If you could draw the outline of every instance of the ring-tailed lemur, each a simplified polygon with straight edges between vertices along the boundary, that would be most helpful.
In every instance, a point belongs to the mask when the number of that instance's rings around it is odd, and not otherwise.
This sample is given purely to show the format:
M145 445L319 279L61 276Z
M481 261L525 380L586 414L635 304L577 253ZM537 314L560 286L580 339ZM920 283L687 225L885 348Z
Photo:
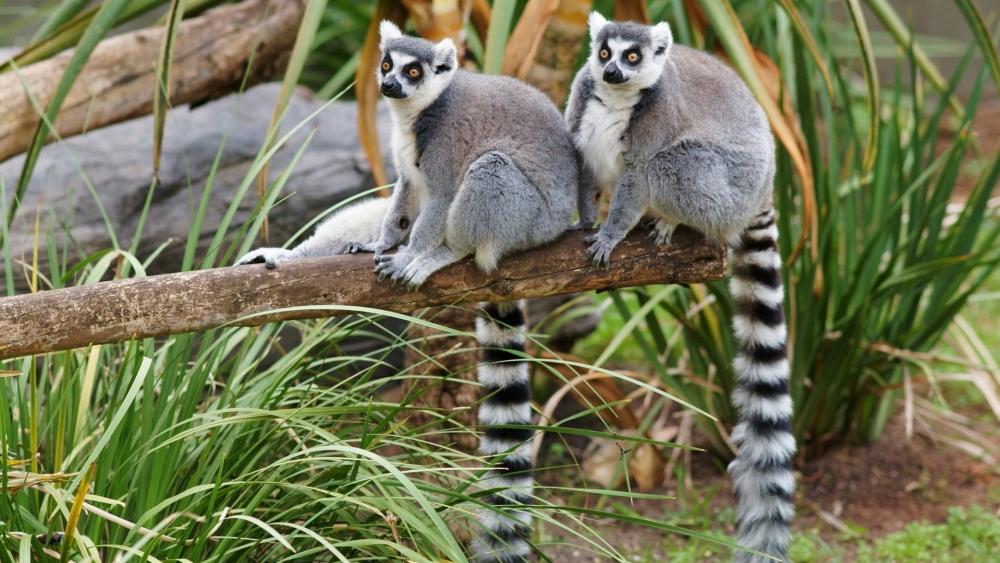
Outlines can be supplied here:
M274 247L258 248L244 255L236 261L236 265L263 263L270 269L276 268L279 264L297 258L319 257L346 254L352 247L360 242L371 244L379 239L383 222L389 208L390 199L376 197L363 200L345 207L320 223L313 235L292 249L287 249Z
M325 225L356 220L345 211L324 223L314 237L300 246L337 252L375 252L376 273L414 287L421 285L432 273L472 253L481 269L492 270L502 256L553 241L569 227L577 207L577 162L572 140L556 107L540 92L511 78L473 74L457 69L456 50L450 39L435 43L403 35L396 25L383 21L380 27L382 56L377 76L394 118L393 151L399 179L392 197L378 213L359 213L358 239L348 246L341 234L324 231ZM531 527L530 515L516 506L531 502L532 480L531 429L516 427L531 424L529 365L523 358L525 314L521 303L484 303L477 324L477 337L484 354L477 373L486 395L479 408L479 423L485 428L479 451L487 456L504 458L485 477L482 486L493 491L484 500L495 508L480 514L485 530L474 542L473 555L476 561L525 562L532 551L525 538ZM306 255L295 250L261 249L241 258L241 263L262 261L272 266L287 258ZM408 243L394 255L382 255L408 236ZM376 236L370 219L385 217Z
M552 241L568 228L577 205L577 165L573 144L556 107L542 93L514 79L469 73L457 69L456 48L448 38L436 44L403 35L393 23L383 22L380 27L382 56L378 73L381 92L387 99L394 121L393 152L399 179L378 243L358 246L354 250L374 251L378 275L416 287L439 269L472 253L481 270L492 271L502 256ZM524 534L530 530L530 516L511 507L530 502L532 462L528 443L532 431L515 426L531 423L528 365L518 353L524 350L524 312L519 303L483 304L484 314L477 323L477 335L485 353L477 375L487 394L479 409L479 421L485 428L479 451L490 456L505 455L497 468L490 471L483 485L496 490L485 500L508 511L484 511L481 518L486 530L472 546L477 561L524 561L531 551ZM391 257L381 254L398 243L409 226L409 242Z
M735 364L737 383L732 398L741 418L732 435L739 452L729 468L738 500L739 540L743 545L779 557L786 557L793 512L794 478L791 467L796 444L791 430L792 405L788 387L789 366L786 354L786 328L782 309L783 295L772 194L776 151L766 116L738 75L713 56L674 44L668 23L651 26L610 22L595 12L590 17L591 55L573 83L565 117L581 159L580 225L587 228L595 221L601 192L612 192L608 217L588 240L590 254L596 264L607 263L615 246L646 215L657 221L654 234L660 243L668 243L676 225L685 224L730 245L733 267L730 287L736 306L734 333L739 346ZM756 559L743 551L735 557L743 562Z

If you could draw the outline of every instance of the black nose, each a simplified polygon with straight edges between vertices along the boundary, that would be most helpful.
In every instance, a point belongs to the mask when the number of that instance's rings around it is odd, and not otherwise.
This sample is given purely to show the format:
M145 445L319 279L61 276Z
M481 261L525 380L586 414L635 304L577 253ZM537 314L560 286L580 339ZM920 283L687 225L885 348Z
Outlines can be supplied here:
M405 97L402 86L394 77L389 77L382 81L380 87L380 91L384 96L392 98L403 98Z
M603 75L604 81L611 84L622 84L627 80L619 67L613 63L610 63L605 69Z

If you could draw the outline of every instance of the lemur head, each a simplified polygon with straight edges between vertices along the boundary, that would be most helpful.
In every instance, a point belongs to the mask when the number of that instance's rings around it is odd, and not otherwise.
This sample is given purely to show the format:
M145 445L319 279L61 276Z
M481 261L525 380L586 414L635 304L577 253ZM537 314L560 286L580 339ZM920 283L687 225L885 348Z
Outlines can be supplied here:
M594 79L616 89L640 90L652 86L659 79L673 43L672 33L668 24L664 22L649 26L628 22L610 22L597 12L592 12L589 17L589 26L591 41L591 53L589 60Z
M382 21L380 25L381 49L382 56L377 73L381 93L393 102L415 108L423 108L435 100L449 83L454 75L457 65L457 50L452 40L447 38L435 44L426 40L403 35L400 29L392 22Z

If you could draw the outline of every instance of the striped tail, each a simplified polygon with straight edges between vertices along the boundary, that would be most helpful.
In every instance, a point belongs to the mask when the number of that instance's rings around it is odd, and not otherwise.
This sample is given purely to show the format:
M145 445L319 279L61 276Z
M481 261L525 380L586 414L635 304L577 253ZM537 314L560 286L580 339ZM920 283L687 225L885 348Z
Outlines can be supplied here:
M736 386L733 393L733 402L739 412L739 422L731 435L739 453L729 468L738 502L737 514L739 543L746 547L787 560L787 551L790 540L790 524L794 514L793 495L795 484L792 466L796 445L791 428L792 404L789 388L789 365L786 348L787 332L783 311L783 293L774 209L756 216L731 249L733 267L730 288L735 304L734 329L738 350L735 362ZM758 556L739 551L734 559L742 563L770 561Z
M496 562L511 563L528 561L531 548L526 539L531 530L531 517L527 512L516 509L516 505L531 503L532 483L531 430L527 428L498 428L499 425L531 424L529 366L517 352L523 352L525 341L525 317L522 302L512 303L482 304L483 313L477 320L477 339L483 350L483 360L478 369L478 379L483 386L485 399L479 405L479 422L485 428L479 453L489 456L507 454L497 466L488 472L482 483L483 489L500 489L484 499L494 508L482 511L480 518L485 530L473 544L473 559L478 562Z

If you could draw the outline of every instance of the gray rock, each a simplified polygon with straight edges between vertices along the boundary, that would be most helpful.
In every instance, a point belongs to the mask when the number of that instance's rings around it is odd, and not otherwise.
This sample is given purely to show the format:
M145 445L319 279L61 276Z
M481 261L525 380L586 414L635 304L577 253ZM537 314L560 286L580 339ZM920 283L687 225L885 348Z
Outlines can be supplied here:
M99 208L103 206L121 247L129 248L152 178L152 118L147 117L104 128L48 146L43 151L11 230L10 248L13 258L31 261L35 218L38 213L42 223L41 233L54 233L58 248L68 248L70 264L113 245ZM280 85L268 84L194 108L173 108L168 117L158 185L136 254L143 259L165 242L172 241L149 269L152 274L178 270L185 242L219 147L224 147L199 240L199 257L208 245L263 142ZM285 170L312 130L316 132L279 198L287 198L270 213L271 243L282 243L309 220L339 200L374 186L356 131L356 106L351 103L333 103L295 134L272 158L268 177L273 181ZM294 94L281 130L284 135L323 105L302 89ZM0 165L0 175L11 197L25 159L22 155ZM233 226L241 225L257 203L255 183L241 201ZM384 108L379 115L380 137L388 142L389 118ZM48 258L43 248L40 260Z

